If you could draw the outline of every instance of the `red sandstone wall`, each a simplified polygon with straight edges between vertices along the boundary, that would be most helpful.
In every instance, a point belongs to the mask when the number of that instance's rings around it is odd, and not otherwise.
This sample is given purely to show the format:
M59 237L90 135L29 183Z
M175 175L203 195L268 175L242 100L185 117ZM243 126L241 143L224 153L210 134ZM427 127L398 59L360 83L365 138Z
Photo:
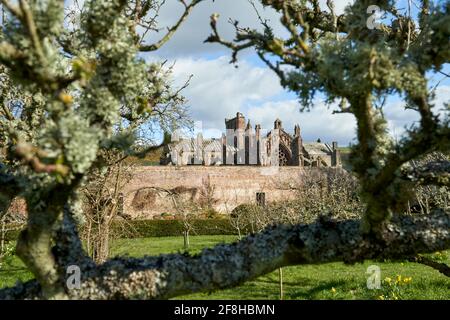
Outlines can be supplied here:
M201 191L209 177L210 184L214 187L214 197L217 201L214 206L216 210L223 213L230 212L237 206L244 203L254 203L258 192L266 192L266 202L279 201L292 197L295 193L288 187L297 185L301 180L301 176L305 169L298 167L278 167L232 166L186 166L182 167L170 166L157 166L153 167L140 167L136 170L133 178L123 191L124 195L124 212L135 218L150 218L165 212L170 213L175 213L174 205L170 197L164 192L150 188L155 187L182 190L185 199L197 200Z

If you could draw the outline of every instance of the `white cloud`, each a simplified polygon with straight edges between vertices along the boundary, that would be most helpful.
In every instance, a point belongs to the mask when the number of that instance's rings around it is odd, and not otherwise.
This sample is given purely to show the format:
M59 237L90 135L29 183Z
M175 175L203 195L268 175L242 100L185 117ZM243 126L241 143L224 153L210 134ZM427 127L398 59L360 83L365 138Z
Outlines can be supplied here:
M239 111L243 113L250 120L252 125L261 124L262 128L269 130L273 127L273 123L276 118L283 120L283 125L290 133L297 122L301 126L304 139L308 141L314 141L320 138L324 141L337 141L345 146L354 136L354 121L352 115L332 115L332 109L327 108L323 103L317 102L311 112L299 113L299 103L287 94L281 86L277 77L270 69L253 66L243 60L237 69L228 63L228 57L222 57L214 60L186 58L178 59L174 68L174 77L180 81L194 74L191 85L182 93L187 97L193 119L203 121L203 132L205 137L219 137L224 130L224 119L232 117Z
M330 142L336 140L342 145L346 145L354 140L356 123L352 114L333 114L334 105L328 108L320 99L316 99L312 111L300 113L299 108L299 103L280 86L279 80L271 70L254 66L242 59L238 70L228 63L229 58L225 56L217 59L208 60L204 59L184 58L177 60L174 69L174 78L181 82L191 74L195 75L191 84L183 93L188 98L191 114L194 120L203 121L203 132L206 137L219 137L224 130L224 119L232 117L239 111L251 120L251 125L260 124L264 129L271 130L275 118L280 118L287 131L292 132L294 125L298 123L302 130L302 135L306 141L314 141L318 139ZM416 111L404 109L404 102L397 97L389 100L384 109L391 133L398 138L405 132L405 128L418 122L418 115ZM450 86L441 86L436 90L435 111L442 109L444 102L449 100L450 92Z
M334 2L336 14L341 14L343 13L346 6L355 1L353 0L335 0ZM320 0L319 3L319 4L323 11L324 10L328 10L328 8L326 4L327 0Z
M180 81L187 78L192 74L194 75L189 86L183 93L188 99L191 112L193 119L203 121L204 129L216 129L223 130L224 126L224 119L231 116L237 112L242 111L248 105L254 103L261 103L283 92L278 79L270 69L255 67L244 61L242 61L237 69L230 65L228 57L222 57L214 60L186 58L177 59L174 69L174 78Z
M354 117L349 114L332 114L333 108L329 108L322 102L316 100L314 107L308 112L299 112L299 102L295 100L288 100L273 102L266 102L261 105L252 107L248 109L248 114L253 120L269 130L273 127L273 123L276 118L282 119L283 127L289 132L293 133L293 128L296 124L300 125L302 136L305 141L315 141L319 138L325 142L337 141L342 145L347 145L350 140L355 136L355 124Z
M405 109L405 101L398 100L387 103L383 110L385 116L388 122L388 126L389 130L394 137L398 140L404 134L406 129L416 125L419 118L418 114L416 111L409 109Z

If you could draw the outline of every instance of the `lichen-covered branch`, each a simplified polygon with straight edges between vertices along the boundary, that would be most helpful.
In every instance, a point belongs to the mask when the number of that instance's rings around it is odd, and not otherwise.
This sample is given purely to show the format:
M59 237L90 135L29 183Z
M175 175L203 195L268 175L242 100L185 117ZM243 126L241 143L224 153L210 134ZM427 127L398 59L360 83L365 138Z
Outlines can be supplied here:
M441 160L443 161L431 161L422 166L414 166L406 168L403 171L402 169L403 179L411 181L419 185L428 185L445 186L450 187L450 161Z
M68 223L67 211L76 216L80 214L77 204L80 183L84 183L94 170L105 166L101 155L103 150L113 150L119 154L136 154L135 138L137 130L152 121L165 122L164 130L184 125L184 100L178 91L172 90L168 84L168 72L161 71L163 64L147 64L139 55L139 44L137 40L134 19L141 20L156 3L152 0L133 6L137 11L131 21L129 5L132 1L118 0L99 1L95 0L85 1L71 30L64 20L64 2L56 0L42 2L21 0L16 5L6 0L1 0L10 13L0 31L0 62L2 66L2 86L0 102L14 106L17 117L3 107L0 113L0 158L2 165L0 176L1 213L5 212L12 199L19 194L24 197L28 210L27 227L21 234L17 243L16 253L34 275L38 283L40 298L68 298L64 288L65 267L70 263L90 263L83 253L74 223ZM189 6L183 1L187 11L179 22L159 43L158 47L168 40L191 11L201 0L193 0ZM141 154L151 148L138 148ZM70 42L70 50L63 49Z
M7 171L6 167L0 162L0 219L6 214L8 209L10 206L12 201L19 193L21 189L14 175Z
M138 259L115 259L105 264L83 283L81 291L74 294L78 298L87 298L82 291L97 287L100 299L119 298L168 298L194 292L216 290L235 286L281 267L290 265L322 263L336 261L356 262L366 259L400 258L411 256L418 252L432 252L450 246L450 218L448 214L440 213L432 216L415 219L405 217L396 224L391 224L387 227L382 240L366 239L360 232L360 222L354 220L341 222L319 221L310 225L301 225L292 227L284 226L272 227L259 234L250 236L237 243L229 245L219 245L212 249L205 249L198 256L164 255L159 257Z
M443 263L437 262L429 258L422 256L417 256L412 258L411 257L410 261L419 263L430 267L438 271L444 275L448 277L450 277L450 268L447 264Z
M314 264L338 261L354 263L369 259L400 259L413 257L420 253L429 253L450 248L450 215L441 211L436 211L431 215L414 218L406 216L397 218L387 225L379 239L370 238L360 232L360 220L335 221L320 219L313 224L290 226L282 225L270 227L260 233L251 235L238 242L231 244L222 244L210 249L205 249L197 255L169 254L156 257L132 258L116 258L98 266L83 262L81 289L67 291L68 297L75 299L165 299L195 292L217 290L236 286L283 266L307 264ZM0 291L0 298L6 299L32 297L40 290L29 290L33 285L29 283Z

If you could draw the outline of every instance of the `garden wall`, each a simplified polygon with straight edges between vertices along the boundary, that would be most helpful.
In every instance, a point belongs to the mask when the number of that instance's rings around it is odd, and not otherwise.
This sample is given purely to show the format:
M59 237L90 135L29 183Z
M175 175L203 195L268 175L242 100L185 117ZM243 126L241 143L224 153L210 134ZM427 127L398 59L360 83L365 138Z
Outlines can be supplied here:
M236 206L246 203L255 203L257 193L262 193L266 202L280 201L292 198L296 192L292 190L301 180L302 173L306 170L313 170L300 167L267 167L245 166L144 166L135 169L133 178L125 187L123 191L124 201L123 211L133 218L146 219L166 213L171 214L178 213L171 194L180 194L185 201L201 202L208 198L216 211L223 213L231 212Z

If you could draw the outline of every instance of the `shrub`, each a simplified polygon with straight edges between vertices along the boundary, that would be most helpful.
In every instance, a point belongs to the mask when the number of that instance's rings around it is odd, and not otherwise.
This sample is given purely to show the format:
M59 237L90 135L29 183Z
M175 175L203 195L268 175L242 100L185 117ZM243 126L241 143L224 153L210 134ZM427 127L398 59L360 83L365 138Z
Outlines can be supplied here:
M175 220L128 220L127 225L129 229L126 233L122 230L124 226L120 221L113 221L112 226L113 232L117 232L118 237L123 238L163 237L168 236L183 236L183 221L177 219ZM219 218L213 219L194 219L191 221L192 227L192 235L233 235L238 234L236 230L231 224L229 219ZM17 239L20 231L20 228L9 228L13 226L8 224L8 229L15 229L6 232L5 239L9 241ZM246 234L251 230L245 229Z
M123 237L129 238L148 237L182 236L184 228L182 220L132 220L130 223L131 232L123 235ZM236 234L235 228L233 228L228 219L193 219L191 222L193 235L231 235ZM116 226L113 223L113 228Z

